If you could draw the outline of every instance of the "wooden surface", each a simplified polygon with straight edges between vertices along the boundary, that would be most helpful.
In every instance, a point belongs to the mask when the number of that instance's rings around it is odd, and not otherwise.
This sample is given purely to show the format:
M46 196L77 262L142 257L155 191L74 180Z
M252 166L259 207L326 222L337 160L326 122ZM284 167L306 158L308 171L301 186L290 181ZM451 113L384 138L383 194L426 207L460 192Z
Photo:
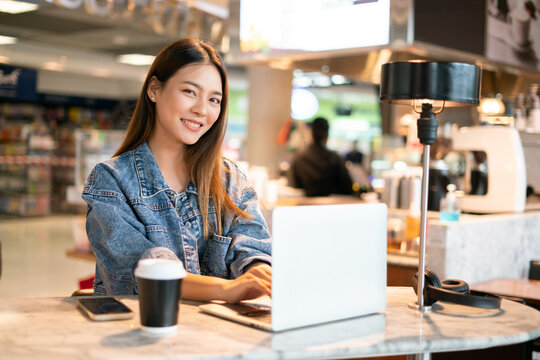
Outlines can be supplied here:
M417 272L417 268L408 267L404 266L393 265L387 264L387 286L412 286L411 280L413 276Z
M90 261L95 262L95 258L93 253L91 252L86 252L74 250L67 250L66 252L66 256Z
M540 306L540 281L536 280L502 278L477 284L471 287L475 290L483 291L505 296L517 297L523 299L528 305Z

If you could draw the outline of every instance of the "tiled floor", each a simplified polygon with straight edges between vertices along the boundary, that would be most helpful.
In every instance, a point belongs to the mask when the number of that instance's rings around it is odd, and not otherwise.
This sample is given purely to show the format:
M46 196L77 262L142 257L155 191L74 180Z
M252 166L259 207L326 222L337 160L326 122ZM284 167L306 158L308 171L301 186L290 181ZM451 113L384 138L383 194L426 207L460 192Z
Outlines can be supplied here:
M94 271L94 263L87 260L66 257L66 251L74 248L75 242L85 238L84 227L84 218L79 215L63 215L39 218L17 219L0 219L0 235L2 250L2 272L0 280L0 297L30 297L53 296L69 296L74 290L78 289L78 281L92 275Z

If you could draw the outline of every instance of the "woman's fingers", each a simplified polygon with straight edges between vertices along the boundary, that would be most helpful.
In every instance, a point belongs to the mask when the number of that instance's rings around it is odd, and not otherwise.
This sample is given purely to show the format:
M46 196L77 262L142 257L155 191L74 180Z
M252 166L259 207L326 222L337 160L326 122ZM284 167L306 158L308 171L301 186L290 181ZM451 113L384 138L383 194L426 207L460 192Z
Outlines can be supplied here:
M252 274L256 276L264 279L271 280L272 269L268 264L262 263L257 265L250 268L246 273L247 274Z
M244 295L241 300L247 300L259 297L265 295L271 295L271 287L269 283L265 281L259 279L256 281L251 283L250 286L247 291Z
M271 269L268 265L268 269L260 269L252 268L244 274L236 279L230 281L226 291L226 301L232 303L255 298L263 295L267 295L271 296Z

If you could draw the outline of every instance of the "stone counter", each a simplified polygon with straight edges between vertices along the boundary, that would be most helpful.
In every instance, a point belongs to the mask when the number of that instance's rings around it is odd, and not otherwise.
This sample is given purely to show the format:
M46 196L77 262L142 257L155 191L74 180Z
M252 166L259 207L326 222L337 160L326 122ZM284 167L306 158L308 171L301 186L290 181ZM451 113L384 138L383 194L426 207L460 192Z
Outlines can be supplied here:
M427 265L442 278L456 278L465 280L472 284L499 278L528 278L529 260L540 259L540 211L517 214L480 215L461 215L459 222L449 223L443 223L435 218L430 218L428 222L428 230L426 247Z
M166 338L149 338L140 333L138 302L135 297L123 298L124 302L136 312L134 319L118 321L91 321L77 309L74 298L14 298L4 299L0 308L0 358L13 360L22 359L58 360L65 359L183 359L254 359L337 359L477 349L520 343L540 336L540 312L519 303L503 300L501 309L481 309L441 303L434 304L432 313L424 315L407 307L417 298L411 288L388 287L386 310L382 313L277 333L266 332L201 313L195 303L185 302L180 306L179 331L174 336Z

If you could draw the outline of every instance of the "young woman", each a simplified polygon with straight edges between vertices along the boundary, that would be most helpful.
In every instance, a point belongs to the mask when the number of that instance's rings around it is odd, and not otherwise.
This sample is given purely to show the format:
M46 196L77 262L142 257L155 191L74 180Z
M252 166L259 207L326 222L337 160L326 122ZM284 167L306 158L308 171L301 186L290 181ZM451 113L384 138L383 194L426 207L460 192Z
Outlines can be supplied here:
M194 300L222 300L234 302L271 293L271 241L267 226L261 214L253 187L249 185L244 174L232 162L222 158L220 150L226 127L226 114L228 93L226 69L218 53L210 46L194 39L185 39L171 43L158 54L148 73L128 128L124 141L112 159L98 164L88 177L82 196L88 205L87 218L87 233L96 257L94 294L137 294L137 285L134 270L140 257L155 257L172 251L183 263L189 275L183 280L182 297Z

